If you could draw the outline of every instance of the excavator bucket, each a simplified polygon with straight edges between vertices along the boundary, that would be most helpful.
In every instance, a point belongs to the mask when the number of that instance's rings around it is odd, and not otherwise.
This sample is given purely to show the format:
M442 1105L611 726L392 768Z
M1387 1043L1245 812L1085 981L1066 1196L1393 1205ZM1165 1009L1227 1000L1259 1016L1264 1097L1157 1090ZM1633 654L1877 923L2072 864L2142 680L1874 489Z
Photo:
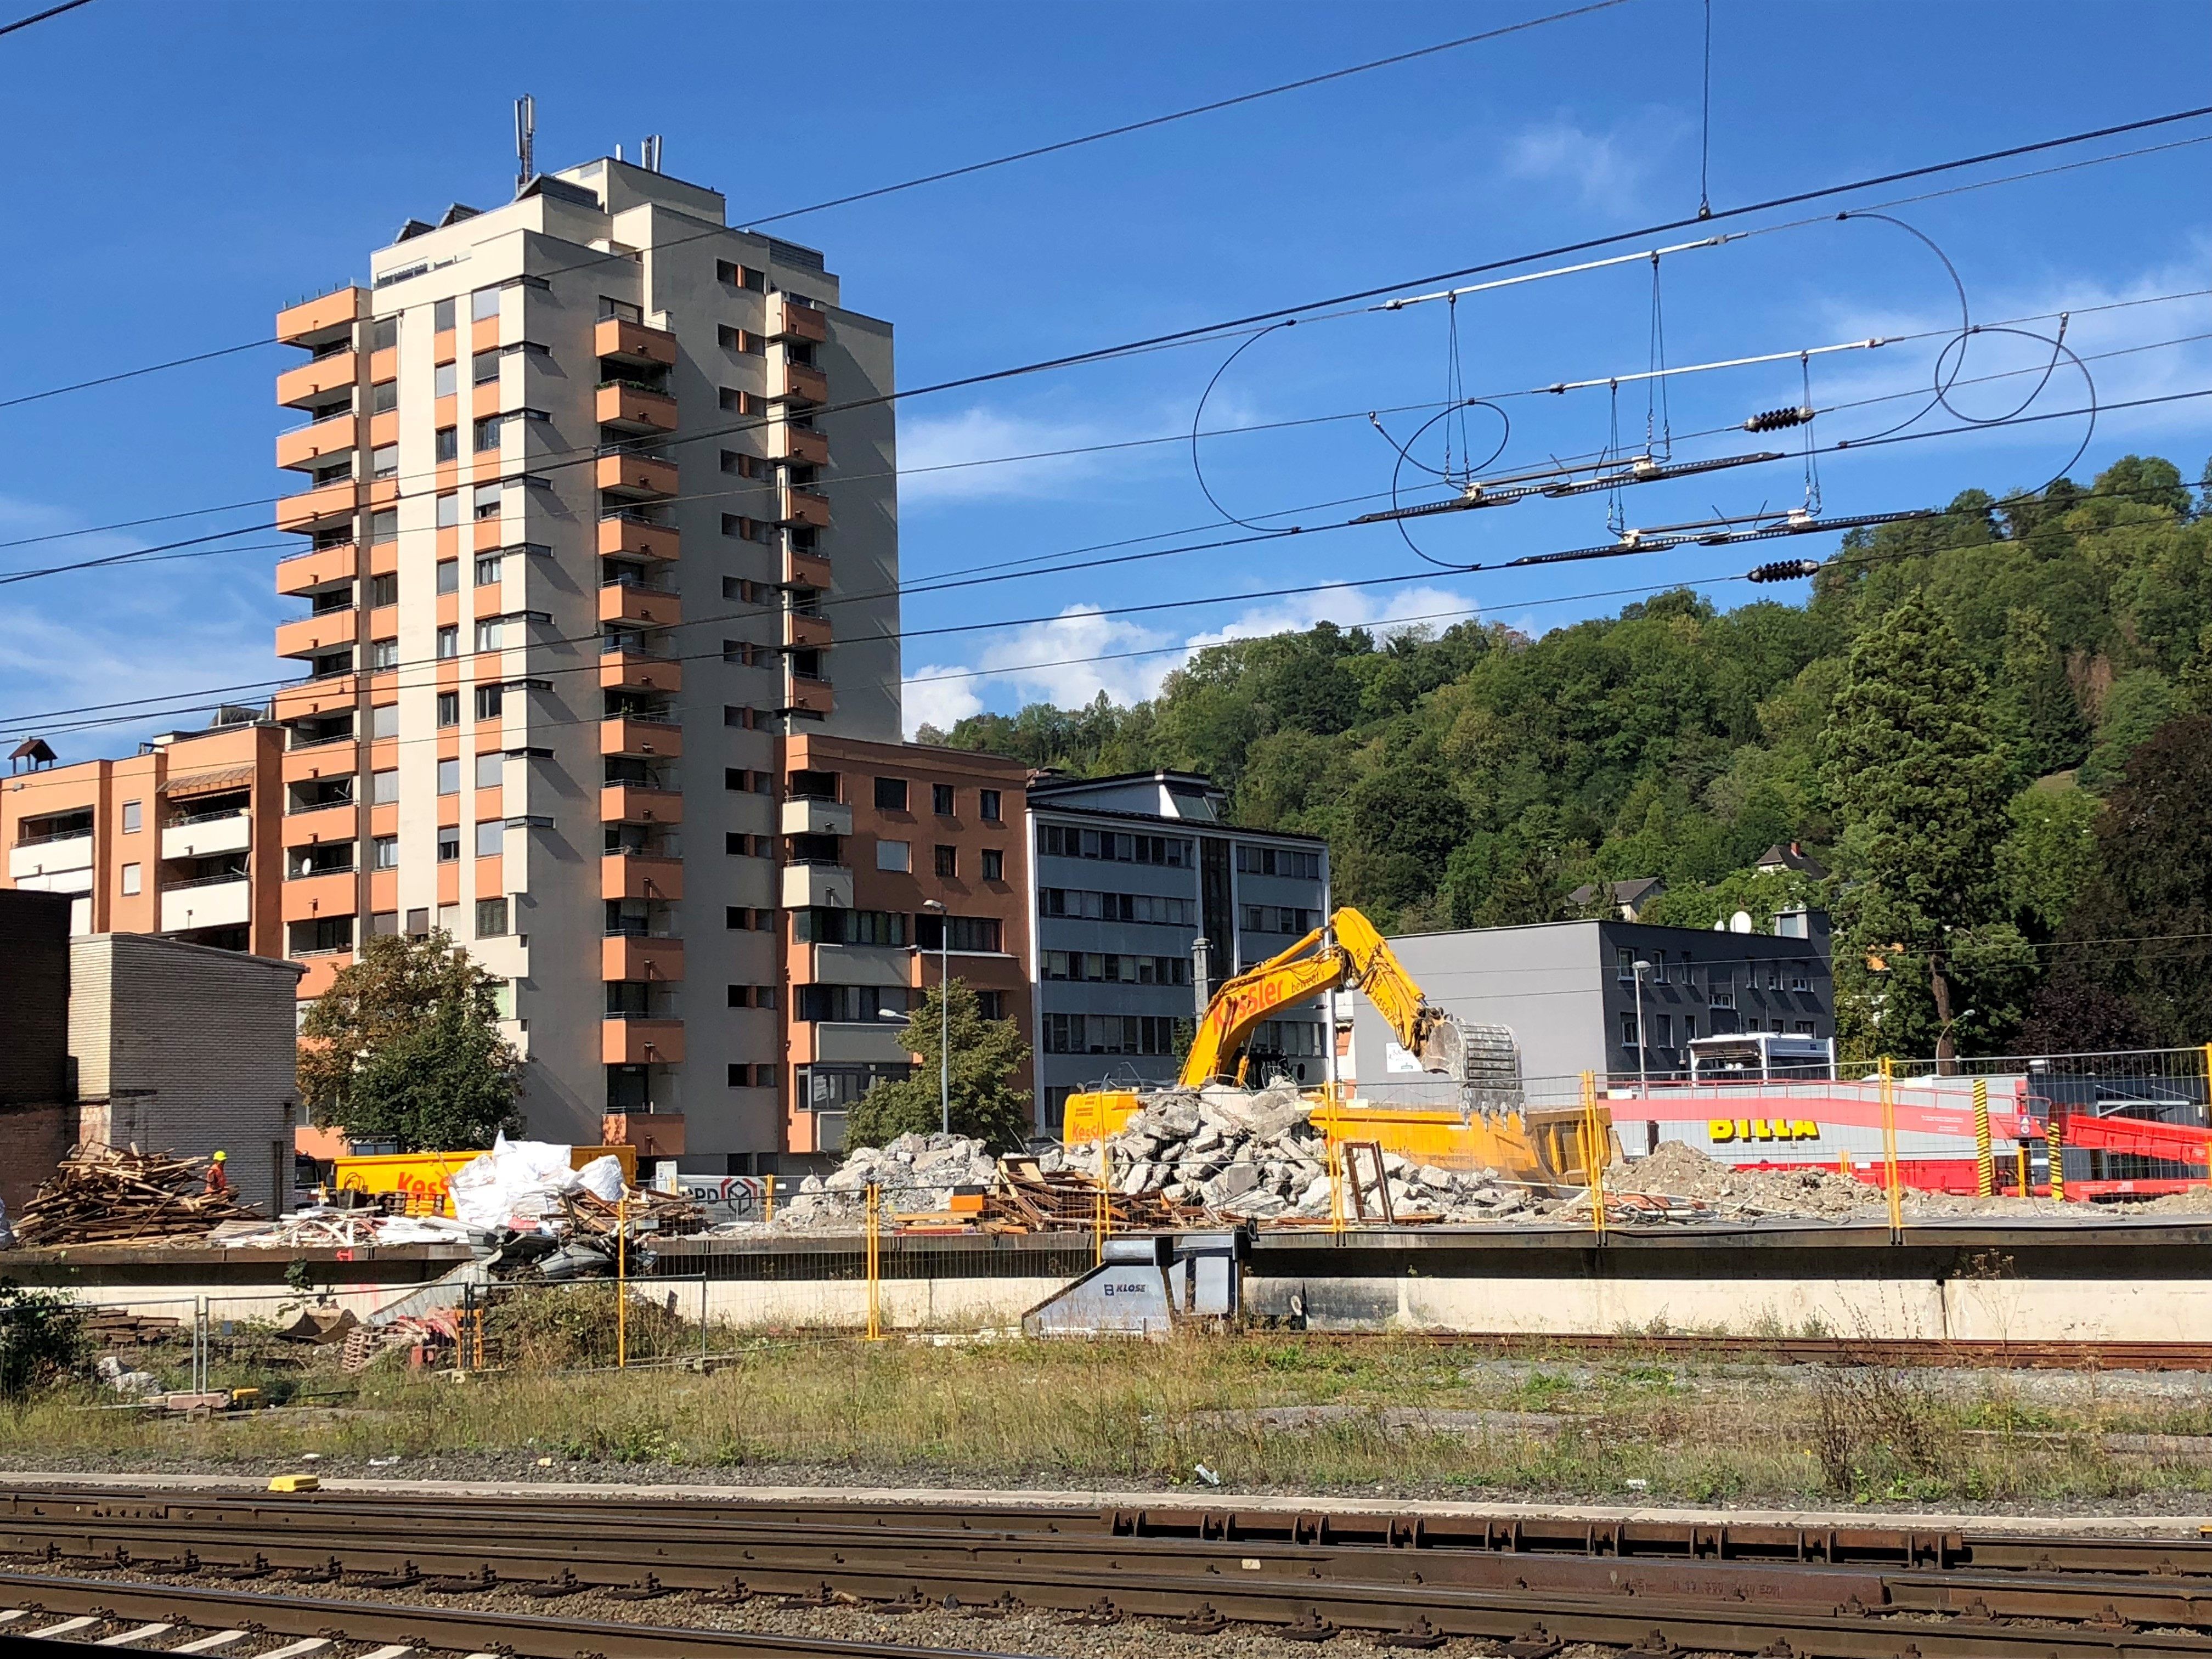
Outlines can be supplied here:
M1463 1079L1466 1073L1467 1046L1465 1034L1456 1020L1443 1016L1432 1021L1425 1033L1419 1057L1425 1070L1445 1074L1455 1079Z

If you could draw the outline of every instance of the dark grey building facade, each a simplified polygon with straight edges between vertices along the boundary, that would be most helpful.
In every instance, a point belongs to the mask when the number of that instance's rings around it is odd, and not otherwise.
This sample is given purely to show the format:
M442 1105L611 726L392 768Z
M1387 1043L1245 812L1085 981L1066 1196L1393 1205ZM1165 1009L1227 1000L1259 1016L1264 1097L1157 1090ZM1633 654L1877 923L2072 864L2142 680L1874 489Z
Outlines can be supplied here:
M1029 789L1038 1122L1056 1132L1068 1093L1098 1086L1154 1086L1174 1079L1179 1030L1194 1021L1206 998L1193 944L1206 939L1204 976L1212 984L1284 951L1322 921L1329 907L1328 846L1317 837L1243 830L1223 821L1225 794L1199 775L1164 771L1091 780L1037 779ZM1280 1073L1312 1083L1327 1075L1331 1033L1319 1002L1286 1010L1264 1027L1249 1048L1255 1076Z

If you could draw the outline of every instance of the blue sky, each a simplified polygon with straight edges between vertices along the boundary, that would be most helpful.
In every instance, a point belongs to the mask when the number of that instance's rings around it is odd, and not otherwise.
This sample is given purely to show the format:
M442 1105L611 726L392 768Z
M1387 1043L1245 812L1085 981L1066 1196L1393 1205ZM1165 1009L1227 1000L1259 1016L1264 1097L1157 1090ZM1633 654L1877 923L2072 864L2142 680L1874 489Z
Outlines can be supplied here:
M562 167L662 132L668 171L726 191L739 220L1540 15L1547 4L908 5L224 4L101 0L0 42L14 238L0 277L0 398L265 335L278 305L351 277L403 220L511 189L510 100L536 95L540 165ZM823 248L851 305L896 323L900 382L913 386L1454 268L1693 212L1698 200L1700 8L1696 0L1634 0L1608 11L1060 155L781 223L780 233ZM1711 191L1717 206L2204 103L2212 13L2200 4L1760 4L1716 0ZM1191 641L1287 626L1474 612L1534 630L1617 609L1624 589L1735 575L1760 558L1830 550L1833 537L1468 576L1425 568L1387 526L909 597L909 720L1152 690ZM951 465L1188 432L1195 401L1231 349L1216 343L908 402L902 412L903 562L908 581L998 561L1223 526L1175 441L1006 465ZM1988 321L2067 310L2105 403L2211 386L2211 299L2160 297L2212 288L2212 142L1892 209L1943 247ZM275 494L270 380L289 355L273 348L0 412L0 542ZM1206 478L1230 513L1314 525L1389 503L1395 453L1364 417L1376 409L1401 440L1449 393L1446 306L1306 322L1259 340L1218 382L1208 428L1343 417L1206 442ZM218 556L9 586L0 641L0 730L38 729L46 710L271 678L273 533ZM1940 263L1902 230L1826 221L1668 258L1661 275L1667 359L1674 365L1948 327L1958 304ZM1470 396L1637 371L1651 357L1650 266L1636 263L1461 300L1457 376ZM2042 483L2074 451L2084 423L2065 420L1825 458L1820 479L1831 516ZM1685 457L1795 445L1716 431L1802 393L1796 362L1674 380L1664 414ZM1937 339L1815 359L1815 404L1893 398L1822 417L1823 441L1872 433L1917 408ZM1487 561L1608 540L1601 497L1457 515L1420 532L1439 558ZM1632 526L1789 507L1802 498L1793 461L1627 493ZM1513 422L1498 468L1599 449L1614 408L1602 390L1501 399ZM2076 477L2130 449L2168 454L2193 477L2212 449L2212 399L2105 416ZM252 507L133 531L0 548L3 570L250 522ZM1868 196L1865 205L2101 153L2212 136L2207 122ZM2002 414L2035 382L2015 376L1955 393L1968 414ZM2017 371L2048 349L1985 338L1966 374ZM63 738L70 757L125 749L142 724ZM1098 608L1219 595L1224 602L1153 616L1100 617ZM1636 386L1618 394L1620 436L1641 443L1648 403ZM2080 379L2062 368L2040 407L2079 407ZM931 636L934 626L1043 617L1037 625ZM1480 456L1504 429L1478 409L1465 432ZM1440 464L1440 426L1413 454ZM1326 585L1428 573L1389 586Z

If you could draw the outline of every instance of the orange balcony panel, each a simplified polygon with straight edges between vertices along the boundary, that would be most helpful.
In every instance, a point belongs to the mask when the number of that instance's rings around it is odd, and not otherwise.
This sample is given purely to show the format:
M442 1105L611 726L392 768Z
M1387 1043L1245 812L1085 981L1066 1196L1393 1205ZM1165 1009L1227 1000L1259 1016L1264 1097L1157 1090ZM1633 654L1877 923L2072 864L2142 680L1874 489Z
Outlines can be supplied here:
M372 912L380 911L390 912L398 909L398 872L389 870L372 872L369 878L369 901Z
M602 622L623 621L653 628L673 626L680 621L681 607L678 595L629 583L611 582L605 585L599 590L598 614Z
M603 939L602 979L605 981L680 981L684 975L683 941L674 939L659 939L630 935L615 935Z
M826 435L818 431L779 422L772 435L772 456L776 459L799 465L824 465L830 461L830 446Z
M635 432L671 432L677 427L677 401L665 393L638 386L617 382L601 385L596 391L596 418L600 425Z
M801 678L794 676L787 679L787 706L791 711L811 715L826 716L834 712L834 696L831 684L826 681Z
M826 591L833 584L830 561L820 553L787 548L783 556L782 582L787 586Z
M353 962L353 953L349 951L319 953L299 960L306 971L295 986L295 1001L313 1001L328 990L339 972Z
M276 401L282 406L296 407L336 390L352 387L359 378L360 355L349 349L319 357L281 373L276 382Z
M675 757L682 753L682 727L676 724L627 718L614 718L603 720L600 726L600 751L603 756L622 756L635 757Z
M308 532L349 522L356 506L356 485L351 478L279 499L274 514L275 528L283 532Z
M339 580L353 579L358 573L358 549L355 544L349 543L337 546L313 550L280 561L276 568L276 589L279 594L294 595Z
M397 410L371 416L368 423L368 443L373 447L380 447L398 442L399 418ZM444 410L441 413L450 415L450 410ZM448 419L441 423L451 423Z
M351 411L280 433L275 442L275 464L281 468L307 468L337 455L349 453L356 447L358 433L356 417Z
M602 823L648 823L665 824L681 823L683 814L683 797L677 792L647 788L633 785L609 785L602 787L600 817Z
M483 552L496 550L505 544L502 520L499 518L488 518L472 521L471 546L475 552Z
M826 377L820 370L805 365L787 362L781 366L780 386L772 395L789 402L808 404L826 403L829 396Z
M626 652L605 653L600 658L599 677L601 688L669 693L680 690L682 679L680 665L672 660Z
M790 611L784 613L785 644L799 648L822 648L832 644L834 637L833 625L827 618Z
M373 384L395 380L398 373L398 354L396 347L387 347L379 350L372 351L368 357L368 378Z
M648 499L673 495L678 489L678 468L673 461L636 454L617 453L599 456L595 464L596 486L605 494L634 499Z
M373 805L370 811L370 834L374 836L397 835L398 827L397 803L388 803L379 805ZM389 769L389 762L396 760L396 757L387 757L386 765L380 765L373 759L372 765L373 769Z
M830 503L827 496L811 491L793 488L782 490L781 520L784 524L827 529L830 521Z
M396 638L399 630L398 610L396 605L373 607L368 613L369 638L384 639Z
M372 507L382 507L395 505L399 497L399 481L395 476L373 480L367 486L367 505Z
M319 742L288 750L281 757L281 776L286 783L357 774L359 768L358 739L350 737Z
M683 897L683 866L680 860L648 854L603 854L601 890L603 898L653 899L675 902Z
M276 316L275 337L283 343L315 343L316 337L328 337L348 327L364 313L368 291L356 286L349 286L280 310Z
M279 723L354 708L365 681L358 673L345 673L313 680L278 690L272 699L272 720Z
M607 1018L603 1024L603 1062L609 1064L678 1064L684 1060L684 1024L678 1020Z
M471 396L471 411L473 419L486 419L502 413L503 393L500 381L495 380L472 386Z
M447 863L437 867L436 901L441 905L456 904L459 901L459 873L460 866L458 863Z
M282 844L289 848L356 840L360 822L356 806L350 802L307 811L286 813L282 822Z
M472 353L479 353L497 349L501 343L501 319L495 316L473 319L471 331L471 349Z
M766 313L767 331L771 337L799 340L818 343L827 341L827 316L820 308L799 304L787 294L778 293L769 296Z
M604 1113L602 1121L603 1145L610 1146L630 1146L640 1158L660 1158L682 1157L686 1151L687 1140L684 1115L677 1112Z
M680 550L679 532L672 526L648 524L622 517L604 517L599 521L598 551L602 556L629 556L668 560L678 558Z
M595 350L599 358L672 368L677 362L677 343L672 333L622 318L607 318L597 322L594 337Z
M397 574L398 566L398 543L396 539L371 544L368 550L368 574Z
M301 658L356 643L358 615L349 608L283 623L276 630L276 654L281 657Z
M357 908L357 877L350 871L288 880L283 884L282 917L287 922L354 915Z

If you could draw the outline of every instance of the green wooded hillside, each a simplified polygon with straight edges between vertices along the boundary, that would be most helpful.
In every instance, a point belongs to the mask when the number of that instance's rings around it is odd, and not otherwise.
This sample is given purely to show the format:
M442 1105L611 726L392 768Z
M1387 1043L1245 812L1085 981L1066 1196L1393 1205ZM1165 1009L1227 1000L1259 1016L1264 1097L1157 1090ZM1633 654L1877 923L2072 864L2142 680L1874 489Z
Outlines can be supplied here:
M1838 953L1846 1033L1902 1054L1931 1053L1946 1036L1984 1052L2034 1036L2047 1048L2075 1031L2102 1042L2212 1040L2212 1002L2150 994L2143 969L2212 970L2176 908L2212 885L2202 836L2129 803L2169 803L2193 787L2212 812L2212 517L2169 461L2128 456L2084 489L2065 480L2027 497L1962 493L1940 518L1852 533L1800 604L1760 599L1727 611L1682 590L1533 640L1495 623L1378 637L1334 627L1205 648L1147 703L981 715L921 738L1092 775L1165 766L1208 773L1231 792L1237 822L1327 836L1339 892L1392 932L1558 919L1584 882L1659 875L1668 890L1650 919L1709 927L1717 916L1809 896L1838 908L1850 949ZM1764 848L1796 839L1835 872L1822 892L1748 870ZM2130 858L2164 867L2163 897L2116 893L2115 836L2125 833ZM2108 945L2069 950L2069 917L2087 905ZM1855 962L1872 945L1891 947L1877 975Z

